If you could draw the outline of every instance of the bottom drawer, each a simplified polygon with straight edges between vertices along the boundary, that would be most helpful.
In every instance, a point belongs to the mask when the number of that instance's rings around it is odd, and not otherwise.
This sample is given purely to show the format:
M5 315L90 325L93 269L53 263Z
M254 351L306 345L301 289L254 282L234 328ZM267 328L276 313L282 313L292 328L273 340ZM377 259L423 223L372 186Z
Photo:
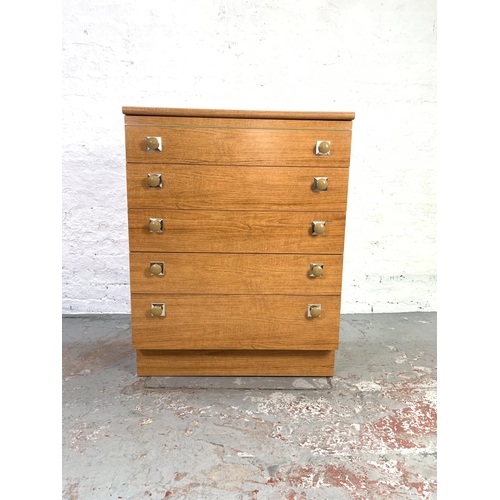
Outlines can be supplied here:
M134 348L142 350L184 350L224 349L243 350L247 349L264 350L337 350L340 316L340 296L294 296L272 295L263 296L249 295L212 295L194 296L188 295L132 294L132 339ZM308 317L310 304L321 305L321 317ZM152 308L153 304L163 311L161 316L152 316Z

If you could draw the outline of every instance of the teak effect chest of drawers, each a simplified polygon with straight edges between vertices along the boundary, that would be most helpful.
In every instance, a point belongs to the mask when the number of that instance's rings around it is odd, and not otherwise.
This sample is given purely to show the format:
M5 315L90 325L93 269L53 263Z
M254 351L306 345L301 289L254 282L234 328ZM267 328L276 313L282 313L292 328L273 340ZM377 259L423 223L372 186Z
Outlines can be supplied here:
M236 111L123 107L125 117L132 329L132 342L137 354L137 372L139 376L209 375L268 376L333 376L335 351L338 347L344 239L353 113Z

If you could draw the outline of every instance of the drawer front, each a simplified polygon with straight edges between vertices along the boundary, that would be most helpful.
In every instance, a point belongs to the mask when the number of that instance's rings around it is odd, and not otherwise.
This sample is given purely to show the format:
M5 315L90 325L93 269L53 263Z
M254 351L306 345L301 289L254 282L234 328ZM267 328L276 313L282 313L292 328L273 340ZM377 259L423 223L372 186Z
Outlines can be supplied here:
M348 167L350 159L351 137L351 130L317 129L301 129L204 127L146 126L129 125L125 127L126 139L126 162L164 163L179 164L241 165L312 166L329 166ZM329 155L316 155L317 141L330 141ZM148 150L147 137L161 138L161 150Z
M187 295L132 294L132 340L135 349L210 349L307 350L337 350L340 315L340 300L339 296L213 295L185 296ZM307 316L308 304L321 304L321 316L313 318ZM151 315L151 304L164 304L165 316L155 317Z
M200 294L273 294L303 295L305 294L324 295L341 294L342 256L338 255L245 254L147 253L137 252L130 254L131 293Z
M247 212L143 209L129 209L129 241L130 251L157 252L212 252L245 253L342 254L344 242L345 212ZM326 221L326 235L312 235L312 222ZM160 219L163 232L150 232L150 219Z
M127 179L128 203L130 208L203 209L224 210L284 210L288 211L305 210L346 211L347 198L348 169L318 166L299 168L277 167L240 167L214 166L210 167L127 163ZM326 190L319 190L324 188L325 177L327 183ZM159 186L154 185L161 181Z

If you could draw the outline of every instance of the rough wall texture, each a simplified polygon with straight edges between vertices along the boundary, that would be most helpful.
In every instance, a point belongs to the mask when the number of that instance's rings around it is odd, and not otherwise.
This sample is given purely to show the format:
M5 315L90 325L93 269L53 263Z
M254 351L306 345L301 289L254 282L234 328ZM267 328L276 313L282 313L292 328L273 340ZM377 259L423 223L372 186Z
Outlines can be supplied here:
M236 1L152 0L146 3L135 0L101 0L97 2L63 0L63 278L63 313L123 313L130 312L124 140L122 105L247 109L355 111L346 237L342 313L436 310L436 0L372 2L368 0L240 0Z

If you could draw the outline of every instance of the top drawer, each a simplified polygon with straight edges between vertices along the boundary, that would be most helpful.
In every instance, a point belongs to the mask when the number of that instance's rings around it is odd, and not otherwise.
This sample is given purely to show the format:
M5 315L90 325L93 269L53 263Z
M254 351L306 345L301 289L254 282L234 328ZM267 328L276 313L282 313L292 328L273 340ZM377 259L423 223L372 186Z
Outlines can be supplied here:
M349 167L351 139L351 129L336 129L333 123L330 127L318 128L267 128L264 122L261 127L223 127L218 120L216 125L191 126L187 125L126 125L126 162L136 162L211 165L280 166L326 166ZM317 147L320 142L328 142L329 152L318 154ZM150 146L155 147L158 141L158 149L148 148L148 137L157 139L150 140Z

